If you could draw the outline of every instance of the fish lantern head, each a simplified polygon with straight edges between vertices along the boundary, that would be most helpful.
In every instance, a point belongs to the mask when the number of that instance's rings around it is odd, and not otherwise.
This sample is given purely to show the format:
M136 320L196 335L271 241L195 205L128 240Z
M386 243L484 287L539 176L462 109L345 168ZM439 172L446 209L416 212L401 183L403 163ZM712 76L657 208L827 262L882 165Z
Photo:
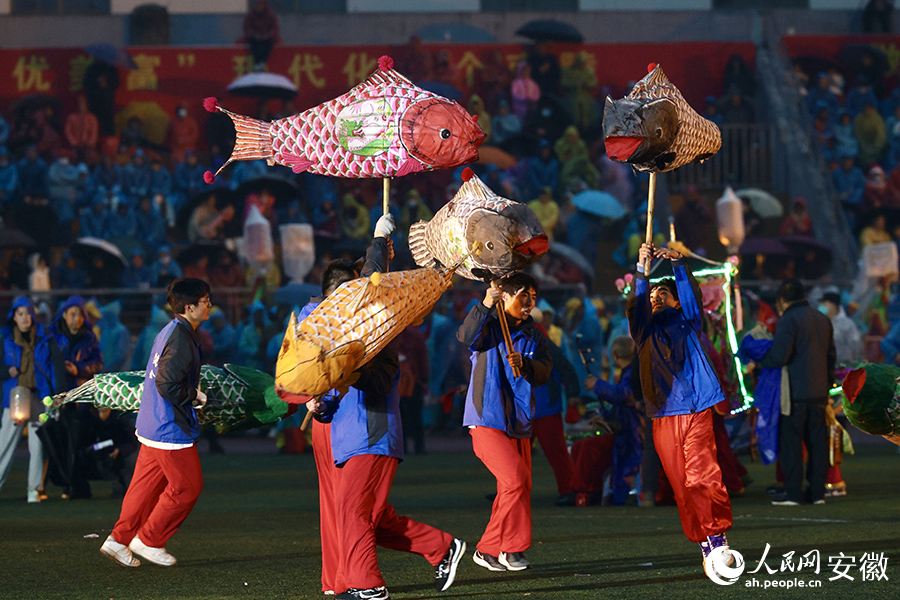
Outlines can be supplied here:
M604 110L603 125L607 156L612 160L637 164L663 159L673 144L680 128L680 121L675 103L667 99L660 99L648 101L626 98L615 101L607 97Z
M448 168L471 163L478 159L478 147L484 140L486 135L475 119L458 104L437 98L429 98L411 105L402 116L400 132L402 141L410 155L429 166L435 168Z
M327 351L314 341L310 336L298 331L296 317L292 314L276 363L275 382L276 386L290 393L315 396L325 393L331 389L339 387L352 376L365 355L365 345L360 341L352 341Z
M514 203L499 212L483 209L477 211L469 218L466 235L467 240L480 242L482 246L480 254L476 258L476 262L490 266L499 271L513 271L523 269L537 261L549 248L548 238L535 213L524 204Z

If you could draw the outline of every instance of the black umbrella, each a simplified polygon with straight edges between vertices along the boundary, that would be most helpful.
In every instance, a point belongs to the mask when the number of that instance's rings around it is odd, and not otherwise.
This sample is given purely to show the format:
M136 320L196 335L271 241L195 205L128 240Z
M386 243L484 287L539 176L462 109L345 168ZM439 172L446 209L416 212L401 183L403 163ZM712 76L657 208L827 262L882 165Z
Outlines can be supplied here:
M104 268L116 270L124 269L127 265L127 260L119 248L113 244L106 240L92 237L81 237L70 248L71 255L81 261L86 265L93 265L96 258L102 261Z
M16 229L2 228L4 229L0 229L0 248L29 248L36 245L34 239L23 231Z
M248 195L267 193L273 197L275 207L284 207L294 200L301 199L302 195L298 186L294 181L285 177L274 175L267 175L244 181L235 191L238 201L246 203Z
M796 276L805 279L816 279L825 275L831 268L833 256L831 248L826 244L808 236L783 236L778 239L791 250L792 254L796 259Z
M739 253L745 256L761 254L762 255L791 256L792 250L778 239L772 238L752 238L747 240L739 247Z
M90 56L102 62L118 67L133 70L138 68L137 64L126 50L109 43L101 42L90 44L84 47L84 51Z
M574 42L579 43L584 41L583 36L577 28L567 23L554 20L536 20L528 23L519 29L516 34L533 40L537 42Z
M229 254L235 263L239 263L238 258L234 252L229 249L221 242L203 241L186 247L179 252L175 260L183 267L193 264L205 257L209 258L210 266L214 266L219 258L225 253Z
M849 44L842 47L838 54L838 58L851 69L865 73L875 72L876 73L885 73L889 67L889 61L887 55L881 50L869 44L858 43L856 44Z
M845 65L837 61L820 56L812 55L797 56L792 60L793 64L799 66L804 73L809 77L809 88L816 87L819 73L824 73L832 69L836 70L846 78L849 71Z
M295 97L299 92L297 86L287 77L275 73L263 72L254 72L238 77L226 89L233 94L239 96L262 99L277 98L289 100Z
M549 253L557 256L571 262L583 272L588 278L593 279L595 276L595 270L586 257L579 251L575 248L571 246L557 242L549 243Z
M216 200L215 205L217 210L221 210L227 206L230 205L235 207L236 214L242 214L242 197L240 197L233 191L227 188L207 188L194 196L189 200L180 208L176 217L176 227L179 231L186 232L192 215L195 209L206 202L211 197L215 197Z
M457 88L451 84L440 81L429 80L416 82L417 86L423 89L457 102L461 101L463 97L463 93Z
M49 110L48 120L58 128L61 127L64 110L63 102L58 96L43 94L32 94L21 98L13 102L10 107L10 119L11 123L15 123L24 118L32 118L35 111L45 111Z

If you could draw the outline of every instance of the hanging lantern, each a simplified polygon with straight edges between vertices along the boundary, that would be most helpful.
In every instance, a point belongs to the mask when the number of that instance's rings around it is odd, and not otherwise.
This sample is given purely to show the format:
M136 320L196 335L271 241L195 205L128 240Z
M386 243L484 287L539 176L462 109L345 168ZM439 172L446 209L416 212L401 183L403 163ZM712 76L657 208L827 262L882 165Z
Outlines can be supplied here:
M743 203L729 185L716 203L716 210L719 240L731 256L736 254L745 237L743 210Z
M31 390L23 386L15 386L10 392L10 415L13 420L21 422L30 420L31 414Z

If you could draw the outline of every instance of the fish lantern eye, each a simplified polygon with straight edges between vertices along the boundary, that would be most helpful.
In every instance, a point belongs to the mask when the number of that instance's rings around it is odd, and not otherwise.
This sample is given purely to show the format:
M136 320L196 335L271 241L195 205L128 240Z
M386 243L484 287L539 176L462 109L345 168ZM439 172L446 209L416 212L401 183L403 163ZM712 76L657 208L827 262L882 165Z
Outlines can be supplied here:
M487 249L492 251L494 248L493 242L491 241L489 241L486 243L486 247Z
M442 139L448 139L451 135L450 129L444 128L440 130L440 135Z
M662 137L662 136L663 133L662 128L658 128L657 127L656 132L657 137Z

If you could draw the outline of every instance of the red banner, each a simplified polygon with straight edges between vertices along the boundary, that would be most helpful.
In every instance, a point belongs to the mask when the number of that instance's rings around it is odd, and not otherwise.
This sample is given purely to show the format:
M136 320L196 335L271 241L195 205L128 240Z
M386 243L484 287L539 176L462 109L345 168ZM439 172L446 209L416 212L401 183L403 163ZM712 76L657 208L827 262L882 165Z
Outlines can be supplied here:
M831 67L835 68L847 78L848 87L854 83L856 74L852 66L841 59L841 50L850 45L869 45L883 52L887 59L887 70L885 74L885 81L889 89L897 85L900 66L900 38L894 35L803 36L784 36L783 41L789 56L800 64L811 78L816 75L812 70L824 71Z
M115 96L119 110L134 102L154 102L171 116L178 102L187 102L197 117L202 114L202 98L216 95L225 106L239 112L256 113L256 101L230 96L225 89L230 82L249 71L251 62L243 46L208 48L184 47L136 47L128 50L139 68L120 71L121 84ZM558 57L563 68L572 62L578 52L584 52L601 85L608 87L613 98L624 95L627 84L645 76L648 63L660 62L665 72L693 106L700 107L707 95L722 95L721 83L726 63L732 53L740 54L752 67L756 51L751 43L685 42L681 43L553 45L550 49ZM269 71L286 75L298 86L300 92L292 107L300 111L340 95L367 77L377 67L377 59L385 53L400 58L408 49L404 46L323 46L277 47L268 61ZM0 106L5 113L16 99L35 94L53 95L62 99L67 111L74 110L84 71L92 59L80 49L0 49ZM522 46L510 44L460 45L425 45L433 56L446 51L453 71L453 82L466 100L486 56L498 50L512 70L523 57Z

